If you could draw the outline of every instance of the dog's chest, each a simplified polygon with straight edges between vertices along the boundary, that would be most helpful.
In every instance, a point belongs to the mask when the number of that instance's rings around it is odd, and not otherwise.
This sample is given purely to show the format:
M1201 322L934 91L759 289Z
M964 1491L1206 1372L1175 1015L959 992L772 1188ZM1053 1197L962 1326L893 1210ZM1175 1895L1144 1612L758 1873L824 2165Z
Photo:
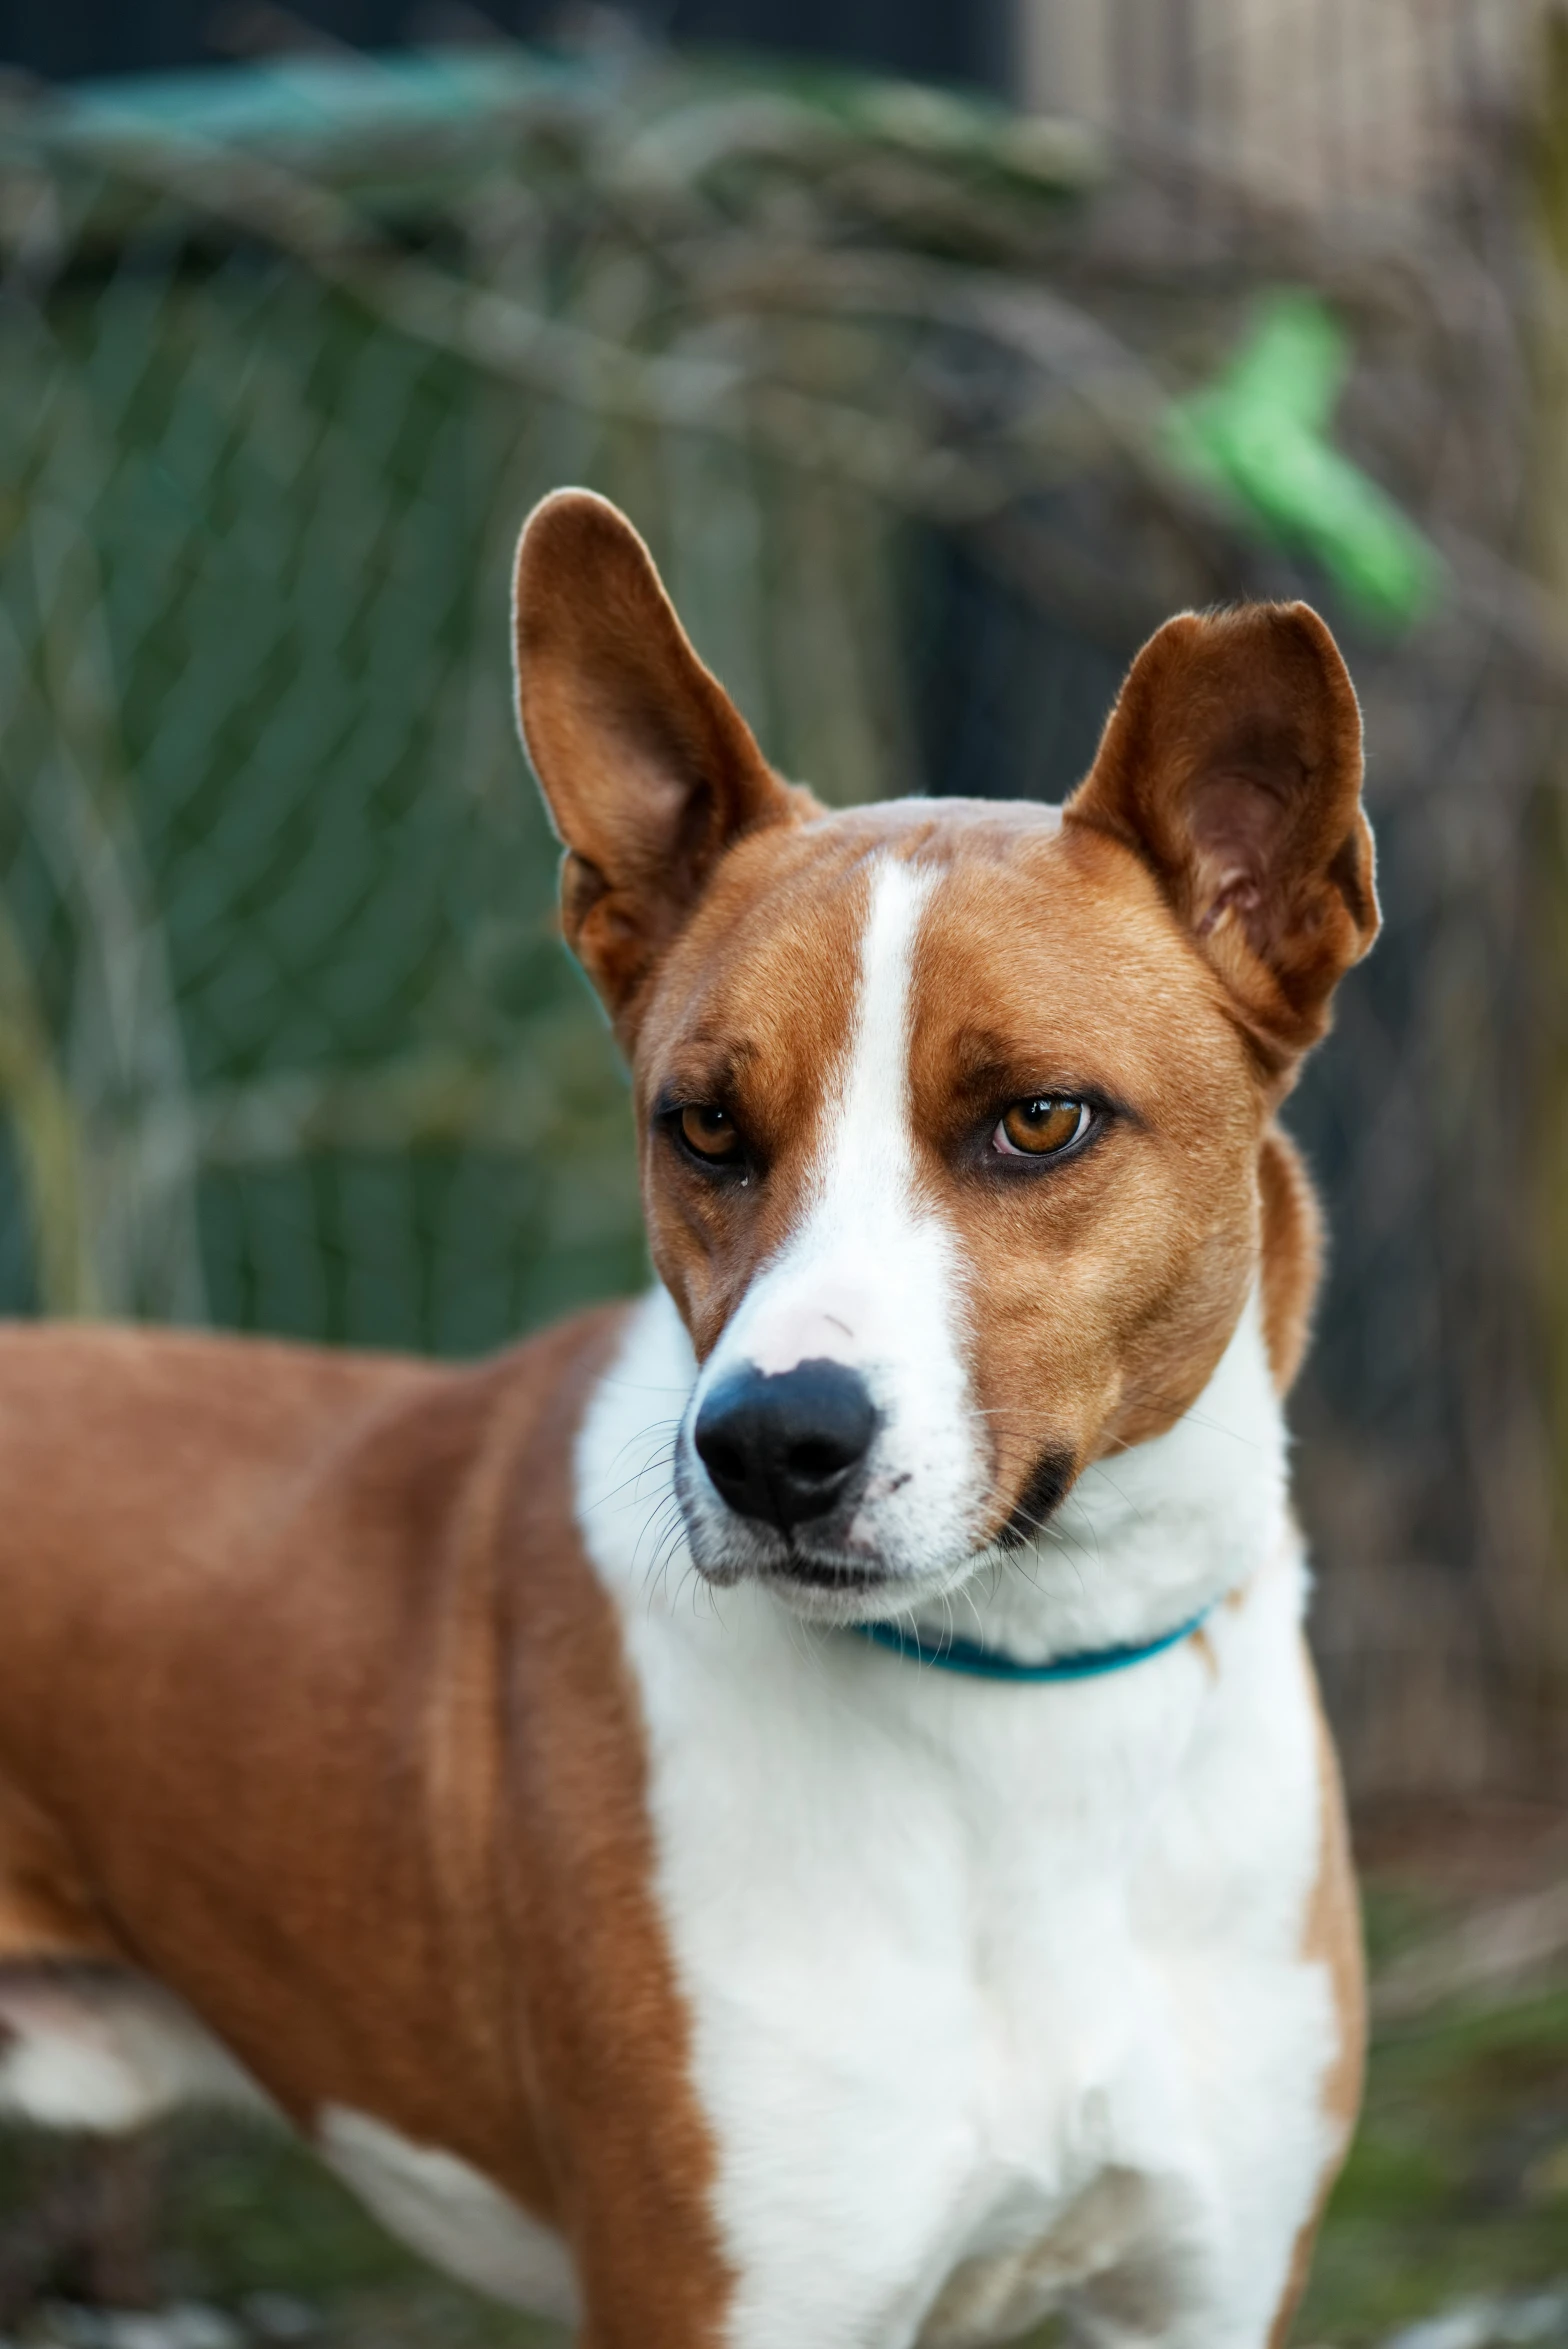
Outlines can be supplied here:
M1299 1645L1300 1572L1292 1556L1198 1642L1101 1683L1016 1689L925 1670L844 1635L813 1636L786 1621L765 1593L650 1589L635 1510L629 1543L590 1510L584 1528L620 1615L646 1721L661 1904L693 2023L695 2083L717 2144L721 2227L738 2285L732 2337L750 2348L956 2348L1005 2339L1109 2279L1174 2306L1253 2224L1268 2253L1245 2297L1277 2297L1292 2231L1308 2204L1324 2150L1312 2103L1334 2031L1322 1972L1299 1959L1320 1828L1313 1725ZM603 1440L626 1487L625 1434L611 1426Z
M1205 1694L1196 1654L1151 1674L1134 1711L1097 1689L1053 1691L1046 1735L1033 1692L1000 1692L924 1678L895 1659L819 1656L792 1669L728 1601L722 1659L658 1616L630 1628L649 1717L666 1914L694 2016L698 2086L721 2147L723 2215L753 2311L738 2337L765 2339L769 2309L785 2305L833 2330L856 2307L864 2338L955 2344L1003 2338L1151 2235L1183 2239L1215 2186L1188 2033L1203 2017L1179 2011L1191 1976L1209 2013L1248 1993L1247 1966L1162 1894L1160 1862L1124 1851L1124 1785L1178 1766ZM821 2285L821 2311L801 2310L802 2275Z

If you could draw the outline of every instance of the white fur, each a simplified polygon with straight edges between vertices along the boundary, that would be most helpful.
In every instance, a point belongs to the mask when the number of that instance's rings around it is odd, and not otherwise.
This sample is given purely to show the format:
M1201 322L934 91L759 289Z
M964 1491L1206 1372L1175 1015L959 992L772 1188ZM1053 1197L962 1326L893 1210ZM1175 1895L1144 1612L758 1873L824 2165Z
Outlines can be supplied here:
M582 1430L577 1469L584 1537L621 1614L647 1718L662 1899L694 2019L698 2089L721 2146L721 2216L738 2278L733 2349L886 2349L1003 2341L1060 2305L1099 2343L1154 2341L1179 2349L1260 2349L1330 2148L1318 2099L1337 2044L1328 1973L1299 1955L1322 1825L1314 1725L1299 1636L1305 1572L1283 1511L1284 1435L1250 1314L1201 1401L1178 1427L1079 1487L1076 1540L1092 1604L1054 1555L1013 1561L1008 1629L1043 1651L1077 1645L1091 1622L1119 1637L1156 1632L1191 1601L1246 1585L1244 1601L1210 1619L1210 1664L1194 1642L1103 1681L1014 1689L933 1671L801 1621L764 1587L708 1592L681 1557L653 1577L643 1532L662 1495L636 1468L656 1456L666 1396L695 1375L689 1343L661 1293L640 1310Z
M691 1451L690 1430L705 1396L716 1383L745 1363L775 1374L815 1358L844 1363L863 1374L881 1417L862 1498L838 1551L848 1561L870 1556L908 1577L912 1590L944 1573L972 1547L968 1530L986 1489L961 1350L962 1292L953 1235L917 1198L908 1101L907 1051L912 962L921 914L934 886L933 873L881 857L871 864L856 1019L845 1064L828 1088L824 1138L805 1213L784 1251L754 1282L703 1367L680 1436L680 1486L700 1555L716 1580L730 1579L729 1559L764 1566L784 1549L777 1537L746 1525L724 1508ZM844 1618L846 1601L821 1592L796 1598L803 1611Z
M414 2144L373 2117L335 2105L320 2115L316 2139L324 2159L362 2198L388 2228L420 2252L479 2289L533 2311L572 2322L579 2311L571 2260L558 2234L522 2210L469 2165L444 2150Z
M180 2002L156 1984L138 1976L73 1969L30 1968L8 1975L0 1968L0 2111L44 2127L113 2134L134 2130L187 2102L264 2107L259 2090Z

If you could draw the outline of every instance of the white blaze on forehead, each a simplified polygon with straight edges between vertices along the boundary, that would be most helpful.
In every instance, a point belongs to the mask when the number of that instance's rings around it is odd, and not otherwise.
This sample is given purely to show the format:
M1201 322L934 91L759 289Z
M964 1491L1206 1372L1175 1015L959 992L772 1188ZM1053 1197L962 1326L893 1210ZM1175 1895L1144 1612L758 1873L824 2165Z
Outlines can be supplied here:
M922 917L939 879L932 870L881 858L871 866L854 1021L844 1061L825 1101L820 1156L803 1196L801 1221L779 1257L755 1281L708 1362L703 1388L745 1362L774 1375L808 1360L831 1359L863 1373L882 1418L859 1532L912 1566L962 1554L970 1536L969 1517L985 1473L974 1434L961 1341L963 1310L961 1271L955 1236L918 1193L910 1079L913 973Z
M878 1248L910 1222L915 1168L910 1119L909 1049L912 967L920 916L934 885L934 875L904 863L879 861L872 869L853 1030L839 1084L825 1105L823 1152L804 1198L804 1222L777 1269L759 1283L747 1312L746 1358L766 1372L783 1372L809 1358L851 1359L883 1296L891 1266L878 1260Z

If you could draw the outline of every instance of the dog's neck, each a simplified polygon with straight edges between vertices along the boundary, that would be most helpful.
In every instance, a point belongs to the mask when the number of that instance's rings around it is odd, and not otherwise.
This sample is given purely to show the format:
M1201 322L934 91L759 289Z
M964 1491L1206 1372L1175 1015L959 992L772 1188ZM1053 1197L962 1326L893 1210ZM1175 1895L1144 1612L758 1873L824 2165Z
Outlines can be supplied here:
M1287 1434L1264 1348L1259 1306L1253 1296L1199 1401L1164 1435L1091 1465L1041 1534L1021 1548L987 1553L952 1596L913 1620L922 1636L936 1640L954 1632L1022 1663L1151 1641L1243 1586L1277 1553L1288 1524ZM648 1591L651 1604L696 1576L682 1536L670 1477L671 1435L697 1375L689 1339L668 1296L658 1288L634 1311L625 1344L585 1422L578 1460L579 1491L590 1548L602 1566ZM798 1646L802 1628L777 1598L781 1632Z

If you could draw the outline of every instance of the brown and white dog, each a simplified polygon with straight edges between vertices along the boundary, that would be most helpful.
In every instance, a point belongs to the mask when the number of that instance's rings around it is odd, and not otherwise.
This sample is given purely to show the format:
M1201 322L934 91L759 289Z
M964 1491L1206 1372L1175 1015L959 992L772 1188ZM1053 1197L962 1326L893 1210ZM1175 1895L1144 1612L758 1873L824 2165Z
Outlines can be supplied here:
M916 800L833 814L779 780L684 637L639 539L611 506L567 492L535 512L519 550L516 621L522 727L562 840L564 930L606 1004L633 1070L656 1291L469 1370L188 1335L18 1327L0 1346L0 2106L67 2127L124 2129L192 2093L260 2098L293 2120L397 2231L491 2292L577 2320L591 2349L929 2349L1012 2340L1057 2310L1088 2343L1253 2349L1284 2338L1320 2203L1353 2124L1362 2042L1358 1933L1336 1771L1301 1630L1307 1571L1289 1507L1282 1399L1301 1354L1317 1268L1315 1211L1274 1111L1377 923L1356 701L1329 632L1300 604L1172 620L1137 659L1089 777L1063 809ZM1122 1668L1038 1686L1023 1671L1083 1656ZM853 1632L903 1626L907 1655Z

